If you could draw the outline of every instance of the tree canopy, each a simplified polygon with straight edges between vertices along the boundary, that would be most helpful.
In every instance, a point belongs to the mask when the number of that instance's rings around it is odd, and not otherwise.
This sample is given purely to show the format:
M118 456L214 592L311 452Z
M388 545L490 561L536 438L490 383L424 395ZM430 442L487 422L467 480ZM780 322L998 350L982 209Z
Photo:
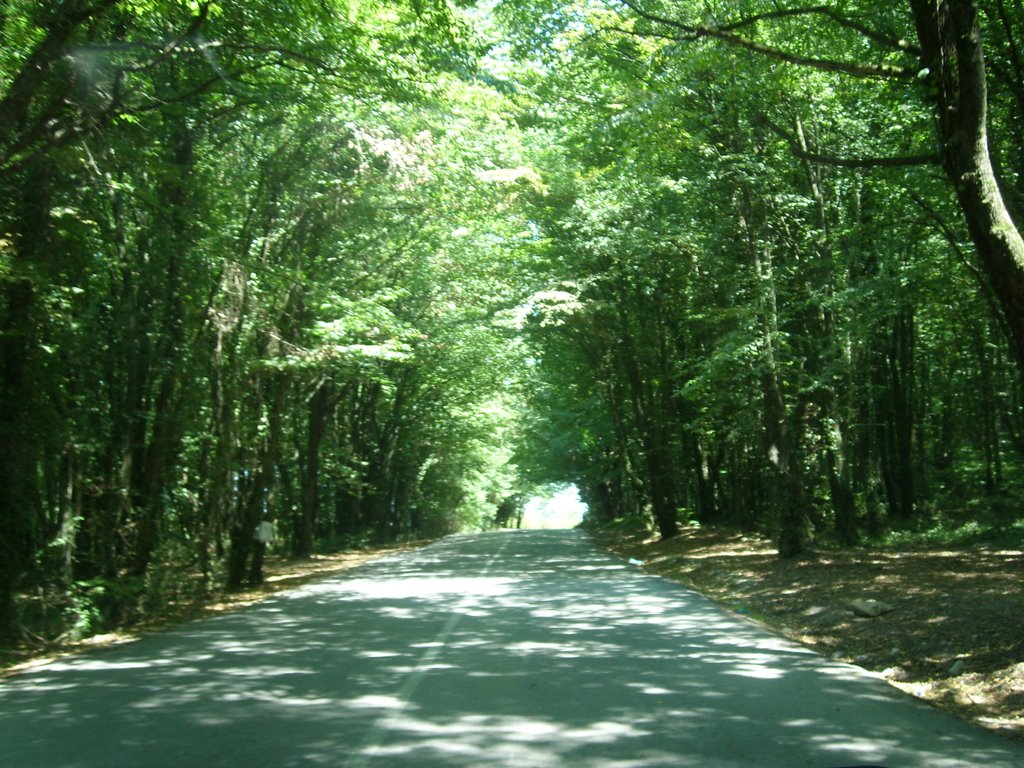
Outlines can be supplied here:
M295 554L508 524L536 484L576 483L594 521L637 516L671 538L684 523L725 524L770 533L789 557L820 541L851 542L943 518L1019 526L1024 464L1024 247L1018 223L1024 184L1023 6L1011 0L799 3L752 0L531 0L524 2L325 0L231 3L196 0L9 0L0 11L0 314L0 633L7 640L87 633L244 583L259 521L276 520L283 547Z

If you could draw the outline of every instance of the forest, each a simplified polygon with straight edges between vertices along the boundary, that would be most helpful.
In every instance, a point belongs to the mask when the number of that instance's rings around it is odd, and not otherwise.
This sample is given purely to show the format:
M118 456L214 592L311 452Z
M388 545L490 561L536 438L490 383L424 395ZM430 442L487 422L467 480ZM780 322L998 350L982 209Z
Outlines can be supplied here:
M1024 248L1019 226L1024 190L1024 1L1010 0L451 0L3 0L0 16L0 644L35 643L96 633L244 584L259 522L274 521L280 550L294 556L508 525L537 486L573 482L588 505L588 523L643 518L667 539L686 525L725 526L772 535L782 557L798 557L813 546L877 542L892 531L951 529L1024 538Z

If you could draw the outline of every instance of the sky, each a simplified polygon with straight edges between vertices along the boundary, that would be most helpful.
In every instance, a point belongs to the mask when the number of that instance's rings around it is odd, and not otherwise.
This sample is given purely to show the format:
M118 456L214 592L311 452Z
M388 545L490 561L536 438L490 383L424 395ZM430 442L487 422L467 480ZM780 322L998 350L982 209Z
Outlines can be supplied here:
M527 529L540 529L573 528L581 522L586 506L580 499L576 485L552 487L549 492L532 497L525 506L522 528Z

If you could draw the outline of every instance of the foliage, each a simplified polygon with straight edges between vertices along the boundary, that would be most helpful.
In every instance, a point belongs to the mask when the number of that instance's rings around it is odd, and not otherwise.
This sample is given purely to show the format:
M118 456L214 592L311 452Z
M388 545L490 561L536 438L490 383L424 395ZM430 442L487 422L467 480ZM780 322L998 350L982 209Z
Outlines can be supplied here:
M283 547L303 556L324 544L434 535L486 524L515 479L510 461L519 360L511 335L495 316L515 303L519 279L496 259L521 229L510 211L525 163L507 100L475 79L480 44L462 10L447 3L213 3L176 1L68 3L49 12L18 2L5 10L0 68L0 182L9 205L3 213L2 421L6 484L0 504L9 523L3 546L3 639L20 638L19 612L32 624L30 593L65 594L65 620L47 634L84 633L154 615L246 580L252 531L262 517L276 519Z
M1017 5L980 1L953 17L990 67L980 83L970 57L952 57L931 3L664 2L596 0L228 3L197 0L77 0L56 4L7 2L0 24L0 407L0 635L12 642L53 603L64 617L46 635L94 630L239 586L249 577L253 530L263 517L276 520L283 550L303 557L337 543L384 541L476 529L509 519L532 487L573 481L589 506L589 524L651 520L666 538L684 521L735 526L773 534L783 554L797 555L813 542L877 540L888 530L927 530L937 520L1012 531L1024 472L1024 274L1024 245L1008 211L1021 204L1023 76L1016 43L1024 21ZM949 110L972 117L973 132L949 127ZM966 136L987 136L990 146L963 146Z
M546 198L535 202L540 276L553 300L539 305L529 336L540 364L533 393L535 441L552 447L537 464L572 472L599 520L652 513L665 537L685 517L771 532L786 553L797 554L814 539L851 541L928 517L937 506L991 508L1005 526L1020 514L997 499L1016 493L1022 467L1020 358L1015 351L1013 301L995 296L1008 279L992 267L999 259L979 235L970 201L937 178L931 74L916 64L915 24L923 30L924 6L782 5L770 3L540 2L500 6L521 52L543 62L530 82L535 97L530 119L558 136L558 145L542 147ZM1010 74L1008 34L1024 21L1002 4L984 8L981 32L997 40L988 46L997 100L1022 73ZM1020 144L1004 132L1019 108L994 99L988 127L1005 154ZM1013 171L1002 170L1011 196Z

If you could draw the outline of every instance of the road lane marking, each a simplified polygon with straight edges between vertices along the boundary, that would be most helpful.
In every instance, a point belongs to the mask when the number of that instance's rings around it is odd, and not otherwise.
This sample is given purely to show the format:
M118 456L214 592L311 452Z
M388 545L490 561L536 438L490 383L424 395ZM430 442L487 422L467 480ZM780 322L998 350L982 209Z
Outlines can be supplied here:
M413 696L439 657L466 612L477 596L467 593L458 604L441 629L426 649L414 668L406 675L399 688L393 704L376 719L359 746L347 759L343 768L365 768L381 746L389 733L394 730L402 716L409 707ZM489 557L479 575L481 577L487 576L494 562L501 556L511 537L505 537L498 549Z

